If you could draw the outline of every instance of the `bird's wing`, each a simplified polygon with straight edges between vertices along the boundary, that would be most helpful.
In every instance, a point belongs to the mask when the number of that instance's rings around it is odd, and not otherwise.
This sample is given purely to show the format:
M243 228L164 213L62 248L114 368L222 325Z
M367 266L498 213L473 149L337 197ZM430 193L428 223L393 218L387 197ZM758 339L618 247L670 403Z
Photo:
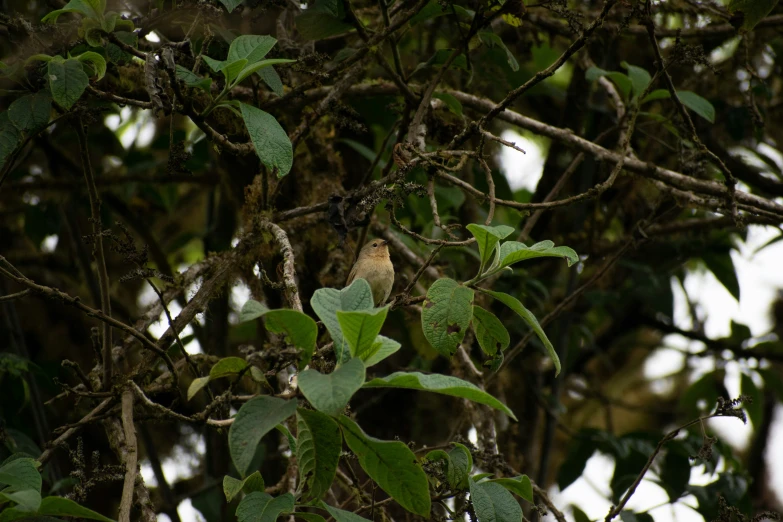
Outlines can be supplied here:
M358 263L359 262L355 263L350 272L346 283L346 286L350 285L354 280L357 272Z

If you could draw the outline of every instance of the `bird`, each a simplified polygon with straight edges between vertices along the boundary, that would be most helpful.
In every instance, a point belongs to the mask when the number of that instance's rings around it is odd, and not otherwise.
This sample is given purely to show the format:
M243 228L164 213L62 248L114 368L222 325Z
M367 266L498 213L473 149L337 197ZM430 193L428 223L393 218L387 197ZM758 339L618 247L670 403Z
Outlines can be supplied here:
M388 240L374 239L364 245L359 254L358 258L351 270L346 285L352 284L357 279L365 279L370 285L375 307L383 306L388 298L392 290L395 274L388 247Z

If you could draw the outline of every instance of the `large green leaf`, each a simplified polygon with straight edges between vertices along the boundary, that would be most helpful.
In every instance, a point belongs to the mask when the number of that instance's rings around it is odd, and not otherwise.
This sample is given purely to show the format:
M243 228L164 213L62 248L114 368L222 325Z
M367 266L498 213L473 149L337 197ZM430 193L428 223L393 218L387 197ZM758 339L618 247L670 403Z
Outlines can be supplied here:
M366 367L373 366L399 350L401 346L399 342L381 335L376 337L376 338L366 358L363 359Z
M21 140L21 134L15 125L10 122L9 115L9 111L0 113L0 167L4 166L6 161L16 148Z
M430 287L423 305L421 318L422 328L425 336L432 346L443 356L450 357L455 353L464 337L472 316L472 306L474 295L474 291L449 278L441 278L434 282Z
M278 178L282 178L290 171L293 164L293 151L291 142L284 130L273 116L253 106L243 103L240 104L242 116L258 156L266 167L271 170L276 169Z
M89 51L73 57L80 62L90 64L98 80L101 80L105 74L107 67L106 62L102 55L91 51Z
M332 373L324 375L311 368L307 369L300 374L298 380L298 387L311 404L318 410L331 415L337 415L341 413L357 390L361 387L365 380L365 366L361 359L357 357L336 368Z
M263 492L253 492L242 499L236 510L236 515L239 522L275 522L280 515L294 512L295 502L294 496L290 493L286 493L280 496L275 497Z
M371 287L367 281L361 278L342 290L330 288L322 288L315 291L310 302L313 310L326 327L334 343L334 350L337 357L338 364L350 358L350 353L347 343L344 338L336 313L339 310L345 311L368 310L373 308L374 304Z
M265 305L254 300L249 300L244 304L240 314L240 321L242 322L262 317L264 318L266 329L271 332L279 334L284 334L290 344L302 350L302 356L300 357L299 368L304 368L309 362L313 354L316 344L318 331L315 321L309 316L296 310L286 309L269 310Z
M26 95L18 99L11 103L8 109L8 116L11 122L19 131L33 131L42 127L48 123L51 110L51 105L52 99L49 93L45 91L40 91L34 94Z
M279 75L276 71L274 67L266 67L257 72L261 78L273 92L279 96L284 96L284 88Z
M634 94L636 96L640 95L648 86L652 79L648 71L640 67L628 64L627 62L623 61L621 65L628 70L628 76L632 83Z
M469 449L464 445L457 443L452 443L454 447L447 453L448 457L448 462L446 474L449 484L453 490L466 490L469 486L468 481L473 468L473 460Z
M10 490L0 491L0 502L5 501L14 502L15 504L14 509L18 511L32 513L36 512L39 508L42 500L40 492L34 489L23 489L25 490L14 491ZM0 522L4 518L0 515Z
M344 338L347 343L352 357L358 357L364 360L373 354L376 339L385 321L390 306L385 307L368 310L350 311L338 310L336 314Z
M72 500L61 497L49 496L41 500L40 506L35 515L42 517L50 516L55 517L76 517L85 519L96 520L103 522L113 522L113 520L85 507L84 507ZM31 516L30 512L22 511L16 508L5 509L0 516L0 522L8 522L14 520L27 518Z
M676 92L677 96L684 106L690 109L711 123L714 123L715 119L715 110L713 105L707 100L693 92L678 90Z
M505 225L491 226L476 224L469 224L466 228L471 232L476 239L479 250L482 265L485 265L490 260L496 246L499 241L505 238L513 232L513 228Z
M478 306L473 305L473 318L472 320L477 341L484 352L491 356L495 355L498 351L502 352L509 346L510 338L508 331L499 319L492 313Z
M502 244L499 251L500 267L506 267L518 262L530 259L544 257L560 257L566 260L569 267L578 262L579 258L576 252L568 246L554 247L552 241L543 241L528 247L523 243L513 241L509 241Z
M283 59L267 59L269 60L264 60L254 63L249 63L243 68L242 68L233 84L236 85L254 73L259 72L274 65L280 64L291 63L295 62L297 60Z
M73 13L98 20L102 20L106 5L106 0L71 0L61 9L53 11L42 18L41 22L56 22L59 16L66 13Z
M560 373L561 365L558 355L539 323L537 319L528 309L523 306L521 302L512 296L504 293L482 289L480 290L506 305L524 319L537 335L544 345L554 364L556 371L556 375Z
M513 478L506 478L492 479L488 481L499 484L508 490L516 494L522 498L532 503L534 503L532 483L527 475L523 475Z
M732 16L731 22L734 26L739 28L741 32L751 31L763 18L770 14L778 3L778 0L731 0L728 7L728 11Z
M511 494L502 485L490 481L477 483L472 477L469 481L470 487L470 496L478 522L518 522L523 520L522 511L521 507Z
M418 372L396 372L387 376L373 379L364 384L363 388L399 388L428 391L467 399L477 403L484 404L503 412L513 419L518 420L509 408L492 396L477 387L471 383L455 377L439 374L425 374Z
M618 71L607 71L597 67L593 66L586 71L585 76L588 81L592 82L603 76L611 79L620 90L624 98L628 98L633 87L633 83L630 77Z
M736 300L740 301L740 287L734 263L729 251L722 252L706 252L701 256L707 267Z
M66 110L70 109L73 105L81 96L89 83L89 79L83 68L82 63L75 59L59 60L55 59L50 60L47 65L48 69L47 74L52 97L56 103Z
M321 507L327 511L335 520L337 522L368 522L368 520L349 511L344 510L330 506L322 502Z
M297 428L298 432L297 455L297 460L299 467L300 487L306 489L305 499L321 498L331 486L336 473L342 447L342 438L338 424L329 416L319 412L300 408L297 412Z
M184 82L188 87L199 88L209 92L211 87L212 78L208 77L202 77L197 75L190 70L178 64L176 66L176 78Z
M265 483L261 475L257 470L243 480L234 478L226 475L223 480L223 489L227 502L231 502L240 492L251 493L255 491L263 492L265 488Z
M41 475L37 468L36 461L32 458L22 457L8 461L0 467L0 485L6 485L15 490L21 490L32 489L41 492L42 480Z
M296 412L297 400L288 400L267 396L261 396L252 399L243 405L238 412L229 431L229 447L232 459L237 469L242 476L247 475L258 445L262 437Z
M360 465L377 484L382 489L408 511L429 518L431 503L427 477L412 451L401 441L384 441L366 435L357 424L345 416L338 417L347 444L357 457Z
M264 58L277 42L277 40L271 36L265 35L240 35L231 42L227 57L227 61L231 62L242 59L246 59L248 64L252 64Z

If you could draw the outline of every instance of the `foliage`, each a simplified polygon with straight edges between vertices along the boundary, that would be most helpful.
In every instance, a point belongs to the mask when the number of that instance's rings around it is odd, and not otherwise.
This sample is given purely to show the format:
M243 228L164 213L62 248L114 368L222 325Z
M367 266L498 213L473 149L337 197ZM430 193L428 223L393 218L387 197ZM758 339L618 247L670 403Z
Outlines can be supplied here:
M596 452L613 460L603 520L652 521L655 514L630 510L628 502L649 480L661 485L672 505L694 497L705 520L761 520L774 508L764 458L774 406L783 400L781 327L761 333L735 321L725 337L709 336L697 309L685 323L675 313L675 293L694 272L710 272L734 299L748 298L734 260L750 233L783 223L781 72L783 9L777 1L662 2L537 2L481 0L386 2L318 0L306 4L253 1L72 0L58 4L9 0L0 23L0 296L0 383L0 521L63 518L152 522L160 512L177 522L184 498L209 521L263 522L292 517L307 521L422 520L520 521L538 516L541 503L565 521L548 492L576 484ZM344 285L357 253L371 236L386 240L397 275L391 299L377 308L367 279ZM678 370L653 386L643 369L672 342L667 333L691 340ZM711 418L750 421L754 441L744 454L714 436ZM500 157L534 147L545 156L541 180L520 189L518 168ZM178 478L162 473L170 459L198 463ZM592 519L593 498L570 510L578 522ZM504 130L526 132L524 143L510 143ZM139 465L157 477L154 488L137 473ZM694 467L709 478L691 482Z

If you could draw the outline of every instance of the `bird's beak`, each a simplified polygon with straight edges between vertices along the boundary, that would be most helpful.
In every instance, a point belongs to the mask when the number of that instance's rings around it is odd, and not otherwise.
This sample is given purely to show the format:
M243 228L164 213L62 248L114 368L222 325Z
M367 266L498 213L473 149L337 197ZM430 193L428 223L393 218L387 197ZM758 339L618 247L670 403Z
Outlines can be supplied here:
M381 244L384 246L388 245L389 242L386 240L382 240Z

